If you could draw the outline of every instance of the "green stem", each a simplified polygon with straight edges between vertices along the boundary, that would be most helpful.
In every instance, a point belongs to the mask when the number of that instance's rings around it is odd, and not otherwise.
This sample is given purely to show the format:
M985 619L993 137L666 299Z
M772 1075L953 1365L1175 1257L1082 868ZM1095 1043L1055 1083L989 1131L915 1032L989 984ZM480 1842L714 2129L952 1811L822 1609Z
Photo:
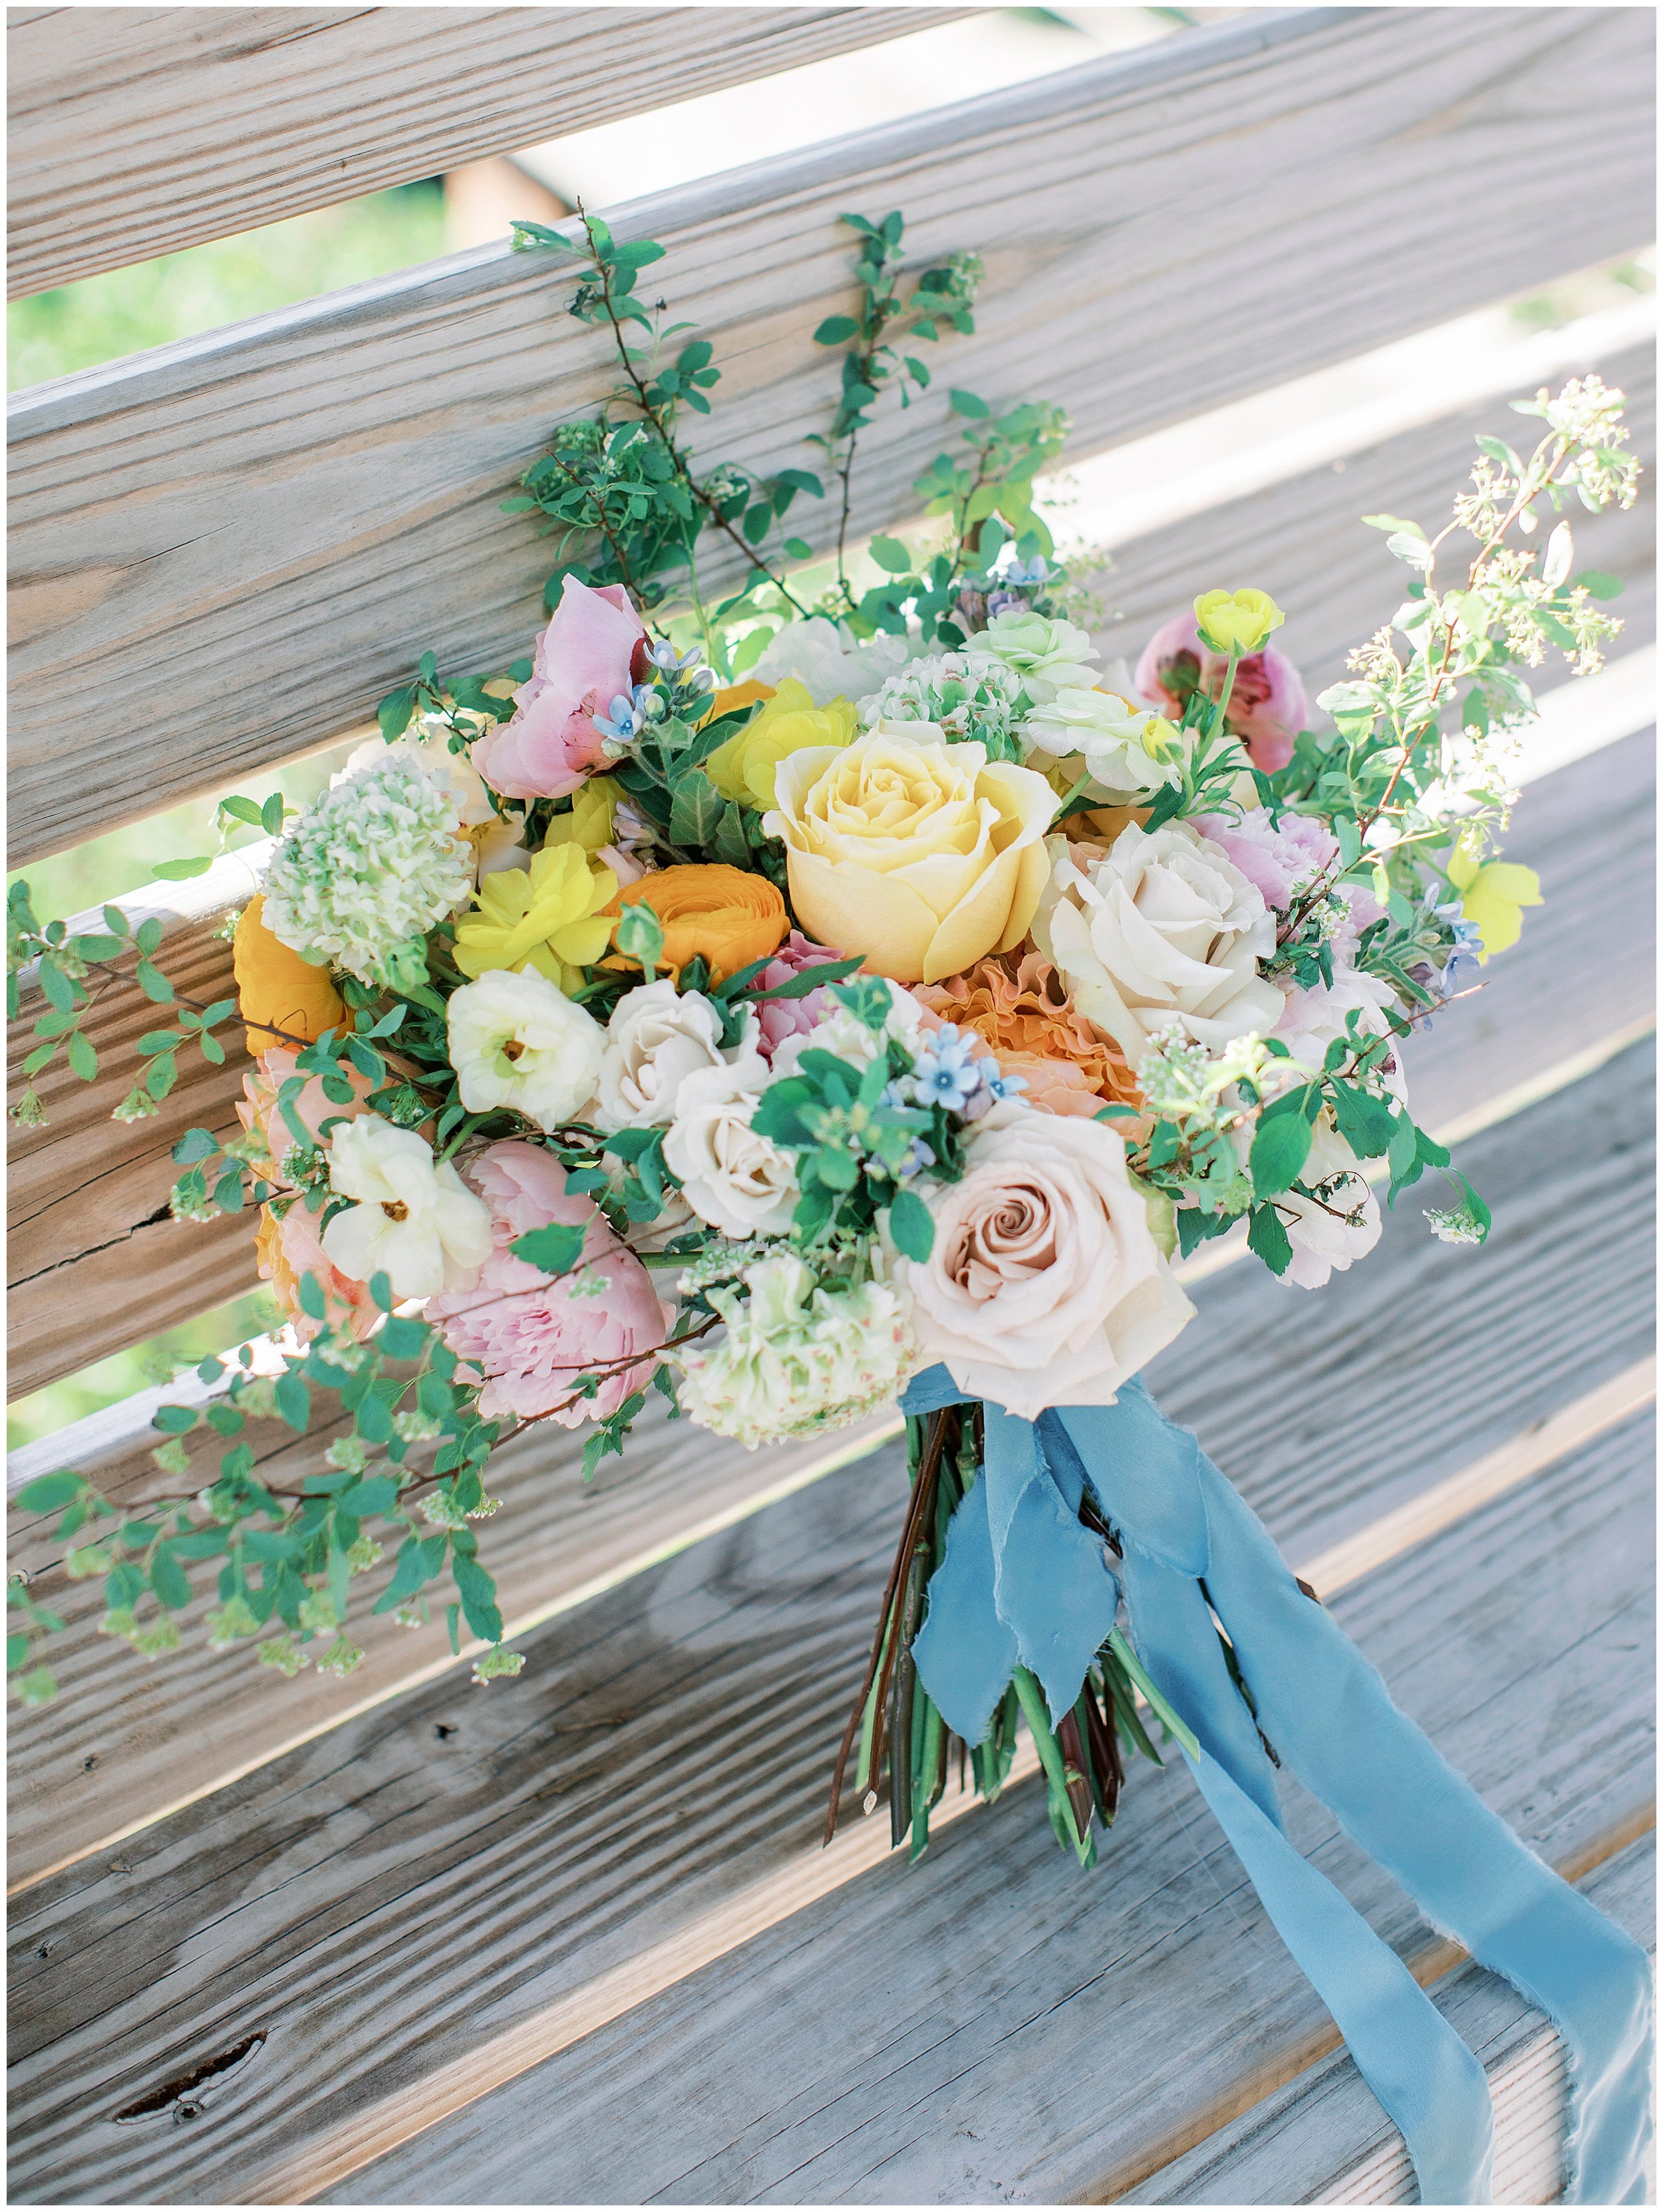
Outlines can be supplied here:
M1200 1754L1198 1741L1151 1680L1123 1632L1118 1628L1112 1631L1107 1642L1122 1668L1171 1735L1191 1759L1198 1761Z

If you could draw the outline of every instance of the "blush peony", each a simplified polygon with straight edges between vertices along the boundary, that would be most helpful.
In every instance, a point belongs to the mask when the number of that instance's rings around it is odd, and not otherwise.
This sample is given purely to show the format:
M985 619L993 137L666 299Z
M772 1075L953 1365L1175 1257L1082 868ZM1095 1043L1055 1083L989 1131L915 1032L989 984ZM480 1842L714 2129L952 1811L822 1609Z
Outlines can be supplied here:
M510 798L560 797L576 791L606 760L594 717L606 713L614 697L630 693L637 650L645 651L645 630L622 585L591 589L569 574L552 617L537 641L532 677L514 694L516 712L511 720L482 734L470 749L473 767L494 790Z
M1298 668L1267 645L1238 664L1226 725L1245 744L1255 766L1270 774L1286 764L1299 732L1309 720L1309 708ZM1133 680L1139 696L1177 718L1191 694L1199 687L1214 697L1222 682L1227 660L1204 646L1192 616L1179 616L1160 627L1137 661Z

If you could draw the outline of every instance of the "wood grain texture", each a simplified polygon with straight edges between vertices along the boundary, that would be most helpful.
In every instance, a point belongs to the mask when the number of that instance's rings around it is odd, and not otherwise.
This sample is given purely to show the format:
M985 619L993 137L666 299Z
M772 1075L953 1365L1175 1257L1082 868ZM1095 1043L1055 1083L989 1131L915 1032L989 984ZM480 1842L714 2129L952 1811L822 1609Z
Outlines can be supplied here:
M11 1310L11 1394L14 1397L251 1288L254 1273L247 1230L225 1222L186 1235L153 1219L172 1182L168 1151L186 1126L229 1127L247 1062L239 1052L217 1073L199 1066L158 1119L121 1130L107 1115L127 1085L113 1077L88 1091L61 1074L46 1093L52 1126L35 1133L13 1131L12 1281L38 1278ZM1508 851L1544 872L1548 912L1532 920L1522 947L1490 969L1483 994L1416 1047L1417 1097L1432 1127L1477 1101L1459 1072L1465 1038L1492 1048L1488 1088L1520 1049L1539 1067L1571 1057L1640 1018L1653 1001L1646 927L1636 910L1650 911L1649 747L1635 740L1621 756L1564 772L1525 798ZM1209 574L1262 573L1282 603L1295 611L1288 649L1305 664L1313 696L1339 672L1346 651L1392 611L1398 567L1355 516L1375 507L1435 509L1448 498L1471 454L1474 421L1462 416L1408 434L1355 458L1343 473L1323 468L1129 546L1101 586L1113 617L1098 635L1106 653L1135 652L1154 624L1183 604ZM1625 578L1623 647L1633 649L1652 634L1654 508L1649 478L1640 505L1579 523L1579 558ZM230 989L229 957L210 921L177 943L202 996ZM1631 356L1605 366L1628 380L1640 451L1654 442L1654 387L1648 363ZM114 996L94 1042L115 1043L152 1025L153 1010L135 991L125 1003ZM1596 854L1609 890L1599 908L1576 896ZM11 1068L28 1048L33 1008L9 1040ZM154 1275L131 1269L133 1244L161 1260ZM1615 902L1622 957L1610 957ZM239 878L224 896L242 898L252 886Z
M623 36L616 11L600 7L383 8L42 8L12 10L8 30L9 289L14 297L427 176L485 155L560 137L964 15L966 9L759 7L632 9Z
M1082 1878L1055 1851L1032 1783L1010 1804L954 1824L919 1868L890 1862L328 2191L326 2202L1066 2203L1110 2197L1162 2143L1216 2105L1298 2070L1337 2040L1327 2014L1281 1948L1186 1776L1142 1771L1097 1875ZM1637 1718L1649 1695L1632 1639L1645 1613L1646 1566L1612 1574L1618 1532L1642 1526L1648 1489L1644 1426L1631 1436L1360 1586L1336 1608L1409 1710L1487 1796L1554 1861L1608 1850L1648 1816L1645 1754L1599 1716L1603 1695ZM1448 1951L1300 1790L1288 1791L1294 1838L1427 1978L1452 1964ZM1513 1732L1539 1711L1540 1668L1554 1668L1555 1715L1550 1743L1524 1778ZM1521 1569L1557 1538L1564 1583L1526 1598Z
M844 208L905 206L918 256L974 246L989 266L976 337L943 349L941 375L1001 402L1040 391L1072 410L1082 452L1115 442L1480 304L1618 252L1650 234L1650 13L1640 9L1268 10L846 142L734 173L624 211L622 235L657 234L671 249L665 289L715 342L727 376L703 459L734 453L763 471L801 460L804 428L825 418L832 379L810 332L848 297ZM499 665L523 652L537 623L547 545L496 509L557 416L587 413L612 380L604 343L561 314L565 283L544 259L488 248L35 390L12 406L12 865L146 812L354 722L431 647L444 666ZM944 442L941 414L928 404L888 418L870 438L856 526L896 520L899 489ZM1274 237L1279 268L1300 273L1267 298L1262 257ZM64 732L85 732L87 775Z
M1295 2080L1118 2201L1124 2203L1186 2204L1412 2203L1417 2201L1405 2148L1346 2053L1340 2053ZM1563 2050L1547 2023L1508 1984L1469 1962L1439 1989L1439 2006L1486 2065L1497 2116L1494 2202L1511 2205L1552 2203L1562 2191L1565 2100ZM1648 1833L1579 1884L1589 1901L1648 1948L1655 1944L1655 1838Z
M248 2162L302 2159L371 2100L466 2054L474 2014L491 2033L681 1926L810 1841L835 1730L892 1534L905 1477L890 1451L805 1490L532 1637L528 1672L502 1697L468 1692L454 1675L365 1715L127 1842L112 1875L95 1859L49 1878L20 1905L14 1926L19 2071L13 2189L33 2201L220 2201L254 2185ZM1587 1540L1624 1547L1583 1571L1564 1564L1581 1540L1552 1507L1555 1578L1541 1574L1521 1493L1510 1503L1512 1535L1474 1552L1458 1531L1384 1574L1386 1657L1440 1650L1431 1693L1464 1683L1475 1728L1495 1717L1461 1655L1471 1645L1522 1668L1509 1694L1536 1699L1550 1667L1557 1738L1529 1796L1537 1840L1607 1832L1632 1798L1633 1716L1605 1627L1581 1611L1584 1593L1623 1615L1642 1559L1605 1486L1582 1471ZM1487 1273L1466 1278L1394 1442L1394 1454L1436 1479L1447 1449L1527 1419L1552 1382L1519 1320L1544 1306L1544 1267L1565 1314L1587 1294L1561 1269L1568 1218L1587 1225L1592 1190L1556 1205L1542 1187L1563 1142L1544 1106L1507 1131L1545 1223L1533 1235L1500 1184L1497 1131L1469 1164L1502 1200ZM1288 1411L1319 1404L1337 1348L1306 1340L1319 1301L1299 1307L1266 1278L1276 1303L1230 1318L1227 1276L1205 1287L1188 1393L1169 1369L1162 1397L1209 1442L1282 1540L1316 1545L1369 1485L1355 1450L1313 1451ZM210 2134L85 2124L262 2027L271 2037ZM1345 1347L1346 1409L1376 1428L1400 1398L1403 1358L1354 1318ZM1281 1444L1240 1387L1240 1369L1282 1328ZM1026 1855L1032 1806L1014 1806L984 1826L1006 1881ZM1196 1853L1161 1827L1133 1901L1160 1895ZM1477 1780L1502 1802L1517 1759L1493 1744ZM910 1956L936 1982L964 1957L931 1936ZM1395 1220L1375 1269L1394 1276L1413 1231ZM1141 1810L1117 1832L1109 1866L1148 1839ZM612 2193L586 2184L573 2201L642 2201L627 2176ZM1629 1279L1596 1216L1614 1292ZM1541 1253L1533 1294L1514 1272L1532 1245ZM1043 1926L1057 1892L1045 1875L1033 1904ZM1426 1563L1453 1541L1459 1563L1436 1573ZM1642 1323L1612 1309L1600 1337ZM1581 1379L1574 1355L1558 1371L1562 1395ZM1610 1172L1632 1179L1619 1134ZM466 1990L455 2008L416 1990ZM661 2141L685 2147L692 2112ZM716 2181L693 2201L734 2201ZM1399 1275L1404 1302L1425 1286Z

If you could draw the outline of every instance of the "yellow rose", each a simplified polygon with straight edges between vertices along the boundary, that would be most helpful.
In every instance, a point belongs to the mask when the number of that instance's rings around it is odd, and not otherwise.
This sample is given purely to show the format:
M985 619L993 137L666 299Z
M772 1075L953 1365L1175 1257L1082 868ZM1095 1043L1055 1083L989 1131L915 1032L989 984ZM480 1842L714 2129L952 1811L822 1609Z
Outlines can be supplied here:
M776 772L782 760L803 749L845 748L855 737L858 720L856 707L845 697L834 698L824 708L816 708L807 688L795 678L785 678L750 722L712 753L704 764L705 773L724 799L762 810L776 804Z
M777 807L763 826L787 844L789 890L799 922L808 934L897 982L931 981L963 971L985 955L1016 947L1028 932L1049 870L1043 840L1057 801L1042 774L1012 764L989 763L984 745L906 734L930 725L880 728L844 749L822 748L794 752L778 765Z
M1544 903L1537 872L1523 865L1480 861L1476 855L1458 848L1448 861L1448 875L1453 886L1460 892L1463 917L1477 927L1482 940L1478 963L1486 964L1490 956L1512 947L1522 932L1522 908Z
M608 948L612 926L600 913L614 897L618 883L610 868L591 867L584 846L574 841L547 848L533 858L528 870L500 871L484 878L475 896L475 908L457 924L454 957L457 968L472 980L492 970L533 969L561 988L570 992L582 980L579 970L599 961Z
M622 795L621 787L611 778L598 776L590 779L576 792L570 812L556 815L550 823L542 849L545 851L568 844L575 844L591 855L612 842L616 805Z
M1268 593L1253 588L1231 592L1217 590L1202 593L1193 601L1197 624L1209 649L1227 656L1246 657L1261 651L1273 630L1283 623L1286 617Z

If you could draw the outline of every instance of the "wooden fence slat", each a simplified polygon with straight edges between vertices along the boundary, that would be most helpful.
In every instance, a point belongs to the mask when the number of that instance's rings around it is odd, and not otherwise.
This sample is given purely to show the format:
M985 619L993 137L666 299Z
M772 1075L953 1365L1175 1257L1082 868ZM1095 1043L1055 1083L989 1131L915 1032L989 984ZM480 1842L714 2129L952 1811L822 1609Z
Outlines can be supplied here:
M848 295L847 208L905 206L919 256L975 246L990 268L976 337L943 348L941 378L1002 400L1040 392L1072 409L1082 452L1116 442L1471 307L1474 269L1502 295L1637 245L1650 233L1650 12L1639 9L1270 10L786 160L757 165L625 210L622 234L664 238L675 309L705 327L728 370L709 447L767 469L802 461L804 427L825 417L833 379L811 330ZM603 342L560 313L564 280L542 259L487 249L26 393L13 404L12 866L316 742L358 718L431 647L445 668L505 662L522 653L536 624L548 545L496 510L557 415L586 413L614 377ZM894 520L895 490L952 435L929 405L886 419L871 437L856 526Z
M112 1079L88 1089L62 1071L42 1089L52 1121L43 1131L11 1131L10 1281L39 1278L12 1305L10 1394L15 1396L253 1287L253 1273L247 1231L224 1224L188 1238L153 1220L172 1182L168 1149L192 1123L228 1127L247 1063L238 1044L220 1071L199 1070L155 1118L118 1133L106 1117L125 1086ZM1341 672L1346 652L1392 611L1395 567L1356 517L1375 507L1431 514L1447 500L1471 453L1476 412L1402 434L1352 459L1342 473L1325 467L1128 546L1100 586L1110 620L1099 636L1107 653L1134 653L1151 629L1211 578L1254 576L1293 611L1288 648L1306 669L1312 696ZM1532 1048L1557 1060L1616 1032L1649 1001L1629 963L1596 957L1575 990L1553 969L1543 973L1532 1018L1544 1025ZM1579 523L1579 559L1625 577L1623 648L1636 647L1653 632L1654 503L1649 475L1641 503ZM206 926L176 960L189 957L194 995L214 996L230 988L228 951ZM1628 380L1640 450L1649 453L1655 424L1649 362L1631 355L1605 366ZM152 1025L154 1009L134 990L100 1017L93 1040L105 1051ZM1587 838L1628 837L1594 781L1576 815ZM129 1265L134 1239L167 1263L188 1249L203 1271L199 1282L185 1266L158 1279ZM1481 1036L1495 989L1515 993L1520 954L1489 971L1496 981L1465 1018ZM31 1043L32 1011L10 1033L11 1069ZM1456 1023L1426 1041L1435 1060ZM246 897L248 886L240 873L223 896Z
M1601 1077L1610 1158L1593 1158L1575 1189L1538 1184L1536 1155L1573 1146L1585 1112L1585 1090L1536 1107L1524 1137L1503 1127L1473 1142L1463 1161L1496 1209L1496 1239L1482 1262L1453 1261L1409 1208L1389 1222L1384 1249L1310 1302L1246 1268L1197 1285L1200 1319L1153 1372L1161 1399L1227 1462L1285 1540L1315 1557L1554 1413L1566 1393L1597 1389L1647 1356L1648 1233L1616 1172L1646 1127L1648 1066L1644 1052ZM63 1690L52 1707L15 1715L9 1866L18 1884L226 1782L303 1738L448 1668L442 1628L398 1638L367 1615L386 1570L357 1581L350 1628L369 1649L362 1668L344 1686L309 1674L293 1685L201 1645L198 1608L186 1622L186 1650L151 1673L95 1632L102 1601L95 1584L50 1588L71 1626L58 1662ZM491 1492L502 1498L503 1605L512 1632L574 1602L588 1588L641 1569L722 1514L750 1511L805 1472L817 1456L808 1449L746 1457L698 1431L649 1419L626 1455L587 1489L576 1480L576 1444L537 1431L506 1446L492 1462ZM1425 1395L1391 1461L1383 1463L1372 1425L1398 1364L1391 1316L1411 1307L1428 1342L1465 1331L1469 1359ZM143 1439L94 1469L111 1492L134 1507L163 1486ZM293 1481L304 1456L276 1424L251 1434L265 1480ZM13 1561L31 1569L58 1556L51 1516L21 1522ZM1313 1434L1301 1425L1289 1447L1289 1404L1325 1401L1339 1370L1355 1385ZM1467 1394L1465 1367L1485 1359L1514 1380L1500 1397ZM1561 1250L1568 1212L1585 1225L1576 1255ZM1262 1346L1287 1334L1288 1352L1267 1372Z
M34 2201L294 2202L326 2185L342 2140L363 2156L362 2108L465 2064L469 2050L695 1917L813 1840L829 1729L892 1539L901 1469L890 1456L810 1490L539 1638L546 1671L485 1700L441 1684L365 1718L130 1844L112 1871L91 1862L44 1883L15 1914L14 2191ZM688 2172L698 2202L820 2194L795 2173L820 2132L849 2136L839 2099L871 2091L877 2134L926 2129L937 2152L986 2087L965 2079L931 2026L948 2008L975 2044L1031 2023L1041 2049L1025 2080L1047 2078L1051 2007L1085 1984L1122 2024L1118 2074L1042 2140L1055 2162L1076 2130L1169 2112L1194 2056L1223 2069L1243 2006L1296 2069L1330 2046L1326 2015L1267 1938L1188 1787L1173 1773L1140 1777L1096 1884L1060 1862L1029 1801L961 1825L920 1869L883 1869L539 2070L568 2121L587 2105L588 2123L503 2201L643 2199ZM1549 1856L1605 1856L1632 1832L1645 1787L1634 1759L1649 1679L1635 1650L1644 1619L1646 1468L1629 1429L1357 1587L1338 1607L1411 1709ZM257 2031L265 2044L191 2130L110 2124L128 2102ZM1333 1843L1331 1825L1296 1813L1296 1835L1413 1947L1414 1920ZM1556 1728L1524 1776L1514 1747L1540 1715L1544 1669L1551 1669ZM681 2085L685 2105L653 2126L621 2127L609 2096L624 2090L639 2119ZM781 2036L780 2068L722 2062L749 2049L767 2017ZM613 2159L614 2188L563 2186L591 2155ZM798 2131L801 2154L763 2118L746 2142L752 2091ZM952 2191L957 2175L943 2171L893 2192L915 2203ZM1148 1953L1183 1928L1185 1971ZM908 2056L929 2076L927 2112L910 2092ZM818 2002L780 2004L811 1973ZM1152 2007L1188 2014L1156 2036ZM1039 2154L1029 2104L1024 2152Z
M1124 2204L1410 2203L1418 2202L1404 2146L1346 2054L1339 2054L1249 2110L1148 2180L1115 2200ZM1563 2049L1551 2028L1510 1986L1470 1962L1437 1992L1440 2007L1486 2066L1495 2112L1495 2203L1520 2205L1556 2203L1562 2191L1566 2112ZM1648 1949L1655 1946L1656 1839L1650 1833L1630 1845L1579 1885L1589 1900Z
M968 15L966 8L670 7L618 11L606 7L121 8L78 7L12 10L8 27L9 289L14 297L439 173L473 159L555 138Z
M1176 1760L1166 1776L1141 1770L1097 1874L1083 1877L1056 1850L1033 1781L1010 1806L954 1824L919 1866L893 1859L328 2190L330 2203L562 2203L580 2202L1056 2203L1111 2201L1203 2129L1335 2046L1331 2019L1284 1951L1206 1808ZM1625 1845L1651 1821L1643 1717L1649 1709L1649 1562L1623 1556L1650 1525L1650 1422L1642 1420L1341 1596L1335 1613L1387 1677L1399 1701L1545 1858L1575 1875ZM1287 1792L1291 1837L1429 1981L1459 1958L1301 1790ZM327 2170L303 2154L264 2168L268 2184ZM1552 1681L1554 1728L1542 1741L1544 1677Z

